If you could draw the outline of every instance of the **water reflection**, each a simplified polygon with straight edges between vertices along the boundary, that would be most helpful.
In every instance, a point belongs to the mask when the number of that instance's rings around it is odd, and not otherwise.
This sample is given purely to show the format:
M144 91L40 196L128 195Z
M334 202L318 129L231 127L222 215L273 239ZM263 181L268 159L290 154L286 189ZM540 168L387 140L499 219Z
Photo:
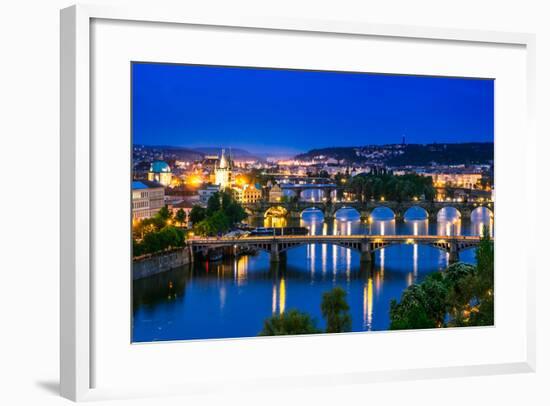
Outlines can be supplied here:
M396 235L396 220L384 220L382 221L371 221L369 224L369 234L376 235Z
M285 309L286 301L286 290L285 279L281 278L279 285L279 312L280 314L284 313Z
M429 235L429 219L421 220L412 220L404 219L404 230L405 230L404 234L411 235Z
M486 226L489 231L490 236L493 236L494 220L493 212L487 207L478 207L472 211L471 216L471 235L483 235L483 231Z
M287 216L268 216L264 218L263 226L269 228L273 227L287 227L288 225L288 221L286 217Z
M371 331L372 329L373 302L373 280L372 276L369 276L367 282L364 286L363 291L363 329L366 331Z

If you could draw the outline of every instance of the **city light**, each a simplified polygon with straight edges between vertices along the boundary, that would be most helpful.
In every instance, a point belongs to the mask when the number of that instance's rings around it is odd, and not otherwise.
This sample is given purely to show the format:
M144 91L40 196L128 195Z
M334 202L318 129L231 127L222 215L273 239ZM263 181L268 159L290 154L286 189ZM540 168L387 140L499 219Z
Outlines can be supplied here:
M198 186L202 184L203 182L203 181L200 175L194 174L196 175L191 175L191 176L187 178L187 183L192 185L194 186Z

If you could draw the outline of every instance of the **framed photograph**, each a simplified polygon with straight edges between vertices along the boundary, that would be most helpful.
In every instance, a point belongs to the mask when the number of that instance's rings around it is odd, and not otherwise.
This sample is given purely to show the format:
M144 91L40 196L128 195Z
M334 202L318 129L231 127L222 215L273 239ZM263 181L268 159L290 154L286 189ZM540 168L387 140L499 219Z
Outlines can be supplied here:
M532 216L518 219L518 205L534 211L533 181L535 137L533 133L534 41L533 35L339 22L189 17L183 9L160 15L153 10L75 6L61 11L61 206L61 394L74 400L167 393L209 392L226 385L250 386L302 385L533 371L535 366L534 321L534 254L530 247Z

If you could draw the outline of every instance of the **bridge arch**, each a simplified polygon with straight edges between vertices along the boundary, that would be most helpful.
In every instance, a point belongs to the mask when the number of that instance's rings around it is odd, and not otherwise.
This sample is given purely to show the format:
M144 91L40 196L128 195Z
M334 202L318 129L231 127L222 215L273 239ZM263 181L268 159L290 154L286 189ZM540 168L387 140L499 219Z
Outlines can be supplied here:
M410 221L417 220L424 220L428 219L429 215L426 209L417 205L415 205L406 210L403 217L405 221L412 220Z
M305 209L300 213L300 217L302 220L313 221L323 221L324 219L324 214L322 210L318 208L313 206L314 207L309 207Z
M395 214L391 208L384 206L380 206L378 207L377 207L370 213L369 220L374 221L384 221L395 220Z
M351 221L360 220L361 216L360 212L356 209L352 207L346 206L344 206L336 210L334 214L334 218L339 221Z
M485 220L492 219L494 218L494 214L492 210L487 207L483 206L478 206L480 207L477 207L471 212L470 219L472 222Z
M268 208L264 214L264 217L285 217L288 215L288 211L285 207L281 206L273 206Z
M493 234L494 214L488 207L481 206L474 209L470 215L471 233L473 235L483 235L485 227L487 227L490 235L492 238Z
M456 221L460 220L462 216L459 210L452 206L446 206L442 208L437 212L437 220L440 221Z
M461 233L462 225L461 218L462 216L459 210L454 207L450 206L446 206L438 211L437 216L437 235L443 235L447 236L460 235Z

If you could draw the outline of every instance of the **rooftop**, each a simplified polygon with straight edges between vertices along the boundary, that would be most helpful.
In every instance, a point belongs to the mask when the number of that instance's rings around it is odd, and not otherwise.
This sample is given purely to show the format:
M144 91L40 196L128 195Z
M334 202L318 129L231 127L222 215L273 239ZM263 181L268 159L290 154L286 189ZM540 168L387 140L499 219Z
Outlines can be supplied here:
M166 162L160 160L152 161L149 171L155 173L170 173L171 171L170 167L169 166Z
M133 181L132 182L132 189L135 190L145 189L156 188L163 188L165 187L161 184L157 182L146 180L135 180Z

